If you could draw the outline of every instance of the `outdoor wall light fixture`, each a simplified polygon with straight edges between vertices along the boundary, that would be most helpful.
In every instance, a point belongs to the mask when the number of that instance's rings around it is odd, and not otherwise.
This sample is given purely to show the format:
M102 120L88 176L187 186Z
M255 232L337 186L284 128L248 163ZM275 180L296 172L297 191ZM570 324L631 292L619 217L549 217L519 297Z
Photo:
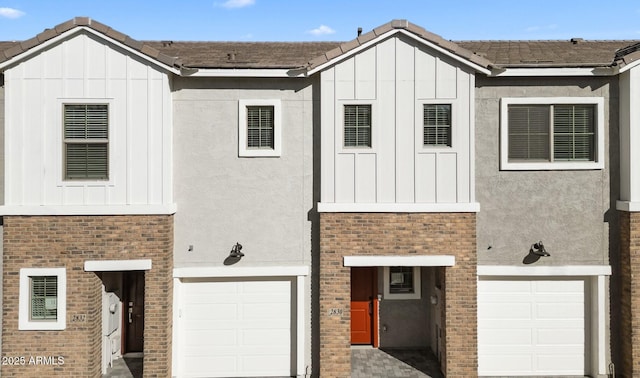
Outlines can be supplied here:
M538 256L549 257L550 255L546 250L541 240L539 242L532 244L530 248L530 253Z
M242 246L242 245L237 242L231 249L229 257L234 258L240 258L244 256L244 255L241 251L243 247Z

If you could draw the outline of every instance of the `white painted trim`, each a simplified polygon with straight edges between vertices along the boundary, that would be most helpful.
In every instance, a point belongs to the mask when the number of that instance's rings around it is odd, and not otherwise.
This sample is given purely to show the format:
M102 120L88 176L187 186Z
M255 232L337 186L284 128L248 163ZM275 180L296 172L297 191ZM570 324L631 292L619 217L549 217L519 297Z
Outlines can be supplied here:
M308 276L310 273L310 266L302 265L300 266L276 266L254 267L229 267L225 266L203 267L190 267L174 268L173 273L173 278L191 278L214 277L266 277L289 276Z
M312 75L330 66L347 59L363 50L367 49L373 45L377 44L381 41L390 37L395 34L400 33L413 39L436 51L457 61L483 74L490 75L491 71L443 48L415 34L403 29L393 29L357 47L330 60L307 72L307 75Z
M615 69L607 67L561 67L543 68L539 67L537 68L516 68L496 69L488 76L495 77L553 77L558 76L562 77L573 76L612 76L616 75Z
M591 358L597 361L597 369L595 369L599 375L605 375L607 374L606 333L607 326L606 325L606 300L608 292L606 291L605 278L604 276L600 275L595 283L596 289L596 295L597 307L596 311L597 320L594 325L597 329L591 332L592 336L598 338L595 340L597 349L595 358Z
M140 259L136 260L87 260L84 264L84 270L88 272L113 271L126 271L147 270L151 270L152 266L152 260L148 259Z
M522 97L512 98L506 97L501 99L500 104L500 170L585 170L604 169L605 153L604 98L602 97ZM593 104L597 106L596 123L596 154L595 161L545 162L509 162L508 157L508 106L513 104L549 105L560 104Z
M640 64L640 60L636 60L632 62L619 69L617 73L621 74L632 69Z
M282 120L282 108L280 99L239 99L238 104L238 156L243 157L280 157L282 153ZM247 143L247 106L273 106L274 116L274 149L256 149L248 148Z
M177 209L177 204L170 204L166 205L73 205L44 205L40 206L24 205L26 206L14 205L0 206L0 216L21 215L168 215L176 213Z
M407 266L455 266L455 256L451 255L432 255L430 256L344 256L343 263L345 267L354 267Z
M319 213L325 212L329 213L336 212L356 212L367 213L371 212L384 213L448 213L465 212L476 213L480 211L480 204L475 202L471 203L333 203L319 202L317 208Z
M138 51L89 27L83 26L77 26L24 52L15 56L8 60L0 64L0 70L3 70L7 67L17 63L48 48L53 45L57 44L61 41L71 37L84 31L110 43L116 45L130 53L164 70L180 75L180 70L169 66Z
M612 274L611 266L607 265L578 265L556 266L524 266L490 265L477 265L477 276L601 276L607 276Z
M236 77L259 78L267 77L270 78L304 78L305 76L303 70L295 69L294 70L290 69L214 69L198 68L195 72L190 74L185 72L181 76L188 77Z
M629 201L617 200L616 203L616 209L621 211L632 212L640 212L640 202L634 201Z
M19 275L19 330L64 330L66 327L66 268L21 268ZM57 317L56 321L30 321L30 279L28 279L33 276L57 276Z
M305 329L306 325L305 310L305 276L298 276L296 284L297 302L297 333L296 348L297 352L296 359L297 376L301 377L305 376L305 362L306 356Z

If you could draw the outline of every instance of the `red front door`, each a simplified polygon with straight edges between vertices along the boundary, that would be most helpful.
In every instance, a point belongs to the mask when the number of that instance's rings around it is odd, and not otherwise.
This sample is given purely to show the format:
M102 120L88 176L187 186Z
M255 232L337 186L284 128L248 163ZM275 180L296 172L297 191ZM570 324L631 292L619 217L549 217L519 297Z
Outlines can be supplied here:
M355 267L351 269L351 344L373 344L374 314L374 299L377 295L376 284L376 268L366 267Z

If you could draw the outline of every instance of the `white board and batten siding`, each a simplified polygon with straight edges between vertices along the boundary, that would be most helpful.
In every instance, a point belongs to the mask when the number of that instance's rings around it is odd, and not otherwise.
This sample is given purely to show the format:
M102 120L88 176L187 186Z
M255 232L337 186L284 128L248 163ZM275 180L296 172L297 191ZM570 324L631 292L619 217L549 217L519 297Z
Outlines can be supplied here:
M322 203L386 203L422 203L427 204L470 203L475 201L473 190L473 94L475 79L472 70L416 41L400 36L392 36L328 68L321 73L322 149ZM343 143L343 106L354 104L372 104L372 148L344 148ZM450 104L452 108L452 147L425 147L422 140L423 104Z
M172 203L171 166L171 96L169 78L166 72L117 46L88 33L76 33L19 62L5 71L6 105L6 183L5 206L130 205L164 205ZM86 102L107 103L109 107L109 181L65 181L63 169L62 108L64 103L82 103Z

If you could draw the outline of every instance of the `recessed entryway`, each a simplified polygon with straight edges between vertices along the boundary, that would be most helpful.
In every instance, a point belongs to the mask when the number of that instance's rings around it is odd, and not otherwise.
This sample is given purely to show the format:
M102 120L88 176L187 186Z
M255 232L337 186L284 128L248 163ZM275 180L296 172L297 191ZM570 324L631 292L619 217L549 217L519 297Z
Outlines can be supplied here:
M351 269L351 343L356 344L373 345L377 346L377 296L377 268L373 267L355 267Z

